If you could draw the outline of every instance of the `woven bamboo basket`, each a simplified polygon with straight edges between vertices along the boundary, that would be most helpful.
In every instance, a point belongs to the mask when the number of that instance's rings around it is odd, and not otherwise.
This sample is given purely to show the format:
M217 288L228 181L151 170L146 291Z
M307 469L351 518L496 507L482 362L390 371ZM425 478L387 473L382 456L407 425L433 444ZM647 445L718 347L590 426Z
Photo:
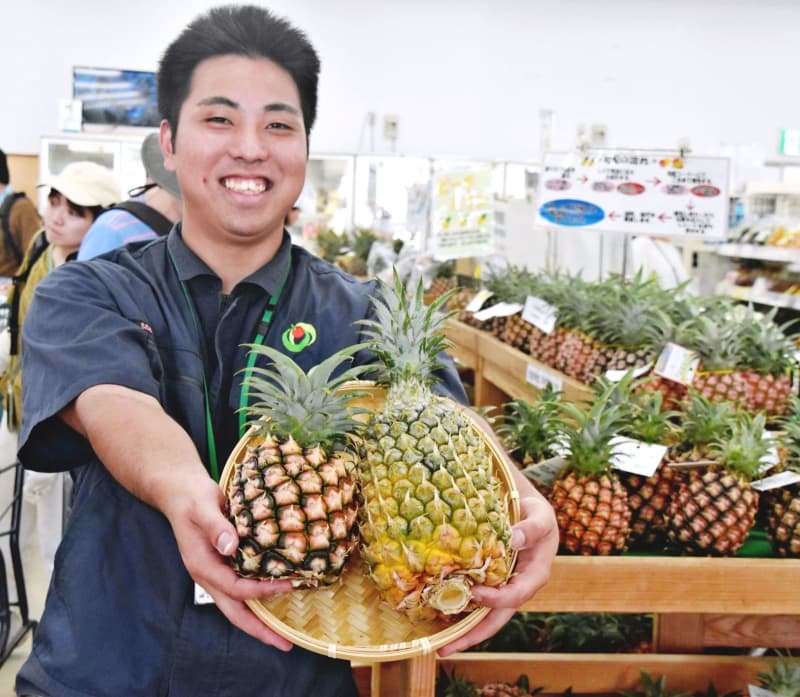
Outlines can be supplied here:
M412 621L403 613L383 603L356 550L350 557L339 582L332 586L309 589L299 589L267 599L253 599L245 602L255 615L274 631L295 644L317 653L340 659L379 662L405 659L432 652L461 636L479 623L489 613L489 608L481 607L457 616L455 620ZM495 442L488 440L498 478L508 497L509 516L512 524L520 519L519 497L512 473ZM357 381L341 388L363 392L363 396L353 400L352 404L373 409L381 408L386 391L370 382ZM220 479L220 486L226 491L236 466L252 438L257 436L255 427L251 427L234 449L227 461ZM511 570L516 562L516 552L512 552Z

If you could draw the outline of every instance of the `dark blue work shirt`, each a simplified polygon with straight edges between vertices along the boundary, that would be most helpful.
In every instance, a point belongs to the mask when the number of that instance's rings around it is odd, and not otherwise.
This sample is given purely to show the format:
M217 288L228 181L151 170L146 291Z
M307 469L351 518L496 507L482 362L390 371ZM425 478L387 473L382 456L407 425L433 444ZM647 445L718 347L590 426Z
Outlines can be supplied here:
M291 243L287 234L276 257L223 296L220 279L183 243L178 226L167 238L118 250L92 260L62 265L40 282L23 329L23 424L20 436L20 459L28 469L60 472L78 467L72 512L56 560L44 612L34 638L33 651L18 675L18 691L57 697L157 697L307 697L355 697L350 665L296 647L287 654L260 643L231 625L215 606L194 606L193 583L185 569L167 518L120 487L100 462L85 439L58 420L57 413L90 386L116 383L152 396L189 433L206 464L208 457L203 380L205 374L220 469L238 439L239 371L245 366L247 351L241 344L252 342L268 299L277 292L288 268L288 275L264 343L285 352L283 337L298 322L316 329L316 340L291 357L306 370L338 350L363 339L352 321L372 316L370 297L375 282L362 283ZM465 402L464 390L450 363L440 373L442 391ZM355 362L371 362L372 356L362 351ZM189 291L192 310L180 283Z

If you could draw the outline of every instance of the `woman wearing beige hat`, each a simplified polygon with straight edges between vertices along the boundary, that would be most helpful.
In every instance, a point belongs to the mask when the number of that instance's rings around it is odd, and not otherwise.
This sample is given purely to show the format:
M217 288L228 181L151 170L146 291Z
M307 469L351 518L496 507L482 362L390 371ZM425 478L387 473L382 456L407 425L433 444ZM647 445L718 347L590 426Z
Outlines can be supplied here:
M87 231L96 218L107 208L120 200L120 188L113 174L109 169L87 160L68 164L60 174L39 185L49 187L48 201L43 216L44 228L34 236L25 254L8 297L10 312L8 321L9 335L9 358L7 370L0 378L0 382L9 430L19 430L22 401L22 389L20 331L36 286L54 268L74 258ZM31 473L26 477L25 494L29 503L40 503L46 496L48 501L37 509L45 511L46 515L37 515L41 552L48 569L52 569L53 557L61 535L60 512L63 503L61 493L61 475ZM59 530L52 530L54 520Z

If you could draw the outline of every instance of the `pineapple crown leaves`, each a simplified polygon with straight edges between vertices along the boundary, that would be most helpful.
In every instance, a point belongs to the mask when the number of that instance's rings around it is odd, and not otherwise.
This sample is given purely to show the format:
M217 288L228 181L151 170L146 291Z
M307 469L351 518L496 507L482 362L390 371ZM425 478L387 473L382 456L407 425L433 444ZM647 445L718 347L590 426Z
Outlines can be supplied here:
M716 687L712 681L709 681L705 690L706 691L696 691L693 693L693 697L744 697L744 693L739 689L726 692L720 695Z
M267 421L257 421L258 428L267 433L282 437L291 437L304 447L317 444L328 446L350 434L359 433L363 424L354 417L369 410L348 406L349 402L364 395L357 391L336 392L337 388L346 382L356 379L373 366L366 365L353 366L332 378L334 373L345 361L351 361L356 352L365 348L365 344L352 345L332 355L306 372L289 357L271 347L257 344L246 344L247 348L258 356L268 358L272 363L266 367L254 367L244 379L255 401L242 409L252 420L267 416Z
M757 312L752 306L748 306L740 317L739 324L745 364L760 373L777 375L787 371L792 364L796 348L791 335L792 327L799 320L793 319L780 326L775 320L777 307L764 314Z
M677 418L678 412L665 409L663 402L663 393L659 391L639 391L634 394L632 402L633 412L629 426L622 431L622 435L637 439L647 443L664 444L671 440L675 430L674 419Z
M679 427L678 440L678 447L682 450L689 450L696 446L707 446L713 442L725 438L730 432L733 416L730 403L724 402L713 402L695 390L690 390L687 399L684 403L683 414Z
M448 674L444 667L440 666L436 681L435 692L435 697L480 697L480 691L477 684L465 678L457 676L455 670Z
M587 475L608 473L612 470L611 460L618 452L618 447L612 443L612 439L620 432L629 416L629 408L622 404L614 404L606 400L597 399L587 411L573 403L564 403L559 406L567 418L564 428L570 454L569 459L571 468L579 475Z
M617 692L624 697L692 697L692 693L688 692L671 692L666 690L666 676L662 675L655 679L650 676L646 671L642 670L640 673L639 690L621 690Z
M504 405L504 413L501 423L496 427L496 431L503 441L507 450L518 455L521 460L531 459L534 463L555 455L555 448L561 441L562 432L561 423L561 415L558 405L561 393L548 384L534 404L523 400L515 400Z
M800 697L800 659L794 658L790 655L781 655L779 659L772 665L769 671L759 672L756 676L760 687L768 690L782 697Z
M754 479L762 465L762 458L769 452L770 442L764 438L764 431L766 423L766 416L763 411L753 415L744 412L738 412L731 424L730 433L710 443L710 451L715 458L727 471L741 475L748 480Z
M409 299L403 282L395 268L393 286L379 279L380 288L378 297L370 297L375 313L375 319L358 319L357 324L363 325L368 347L372 350L385 367L379 381L395 384L411 379L429 385L435 381L433 371L439 367L438 357L441 352L447 350L451 344L439 330L445 321L456 313L440 312L455 290L449 291L438 297L429 305L425 306L423 282L419 282L413 299Z

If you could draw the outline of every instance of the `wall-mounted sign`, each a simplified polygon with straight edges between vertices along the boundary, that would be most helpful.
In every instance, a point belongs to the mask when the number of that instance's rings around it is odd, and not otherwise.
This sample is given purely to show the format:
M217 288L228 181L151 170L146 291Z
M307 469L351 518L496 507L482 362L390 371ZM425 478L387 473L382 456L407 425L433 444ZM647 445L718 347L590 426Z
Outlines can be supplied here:
M724 239L727 233L729 160L725 158L699 158L661 151L608 150L604 149L568 153L550 152L545 154L537 207L537 224L550 227L583 228L648 235L701 237L705 239Z
M780 138L779 155L800 157L800 128L788 128L781 130Z
M491 254L494 250L493 219L493 207L491 191L491 170L488 166L445 168L434 172L433 181L431 238L430 252L437 259L450 259Z

